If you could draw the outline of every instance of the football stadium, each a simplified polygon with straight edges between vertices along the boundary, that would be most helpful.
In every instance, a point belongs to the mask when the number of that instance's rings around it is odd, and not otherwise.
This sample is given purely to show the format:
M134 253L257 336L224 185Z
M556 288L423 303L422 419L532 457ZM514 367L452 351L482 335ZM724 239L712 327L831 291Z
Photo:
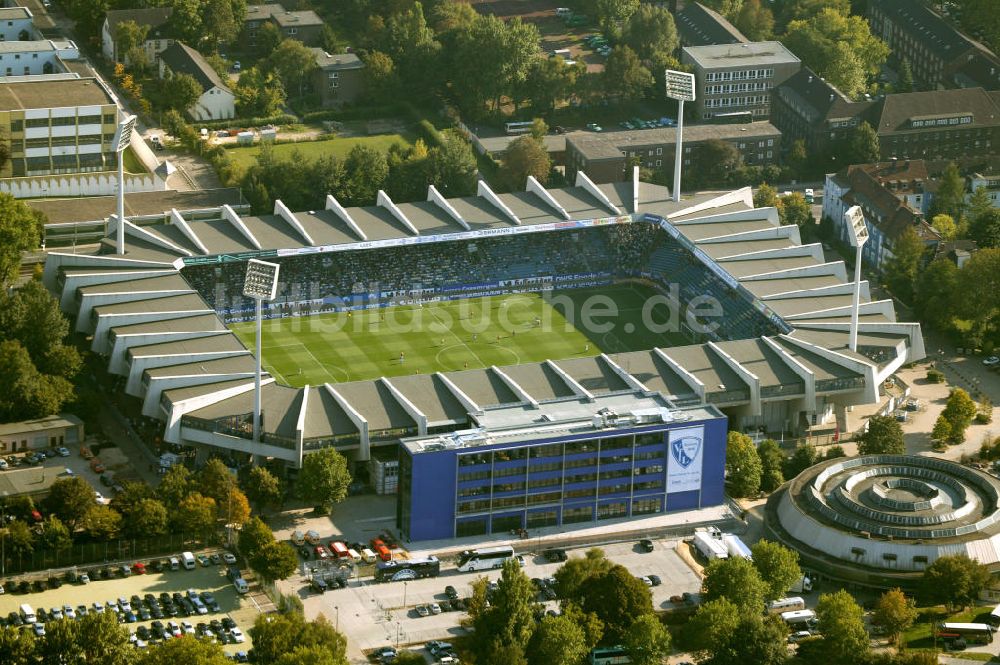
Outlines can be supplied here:
M692 194L675 203L665 187L632 181L597 186L580 172L573 187L549 190L530 180L527 191L497 194L481 181L477 196L448 199L430 186L426 202L396 204L381 191L376 206L345 209L330 195L324 209L293 212L277 200L272 215L242 216L228 206L202 211L165 211L162 219L124 224L125 246L119 254L114 217L97 254L49 253L43 279L51 289L144 417L162 422L164 442L222 456L236 466L265 458L282 460L292 477L310 452L332 446L347 456L353 472L382 492L397 492L397 526L410 540L421 540L600 522L722 505L726 429L804 437L837 434L850 406L878 401L881 383L899 367L925 355L919 324L897 322L891 301L872 301L862 282L858 345L848 348L853 285L843 261L827 261L819 244L802 244L798 227L780 225L775 208L754 209L751 190ZM277 297L263 304L261 434L254 437L255 301L242 295L249 258L279 264Z

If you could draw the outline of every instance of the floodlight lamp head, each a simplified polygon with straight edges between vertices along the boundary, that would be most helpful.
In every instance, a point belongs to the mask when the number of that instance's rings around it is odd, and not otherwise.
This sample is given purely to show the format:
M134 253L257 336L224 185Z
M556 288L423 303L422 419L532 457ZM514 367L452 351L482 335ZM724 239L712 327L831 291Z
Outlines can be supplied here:
M276 296L278 277L280 265L252 259L248 261L243 290L243 295L254 299L272 301Z
M844 217L848 232L849 239L851 246L857 248L862 246L867 242L869 235L863 212L860 206L855 205L850 208L844 213Z
M666 97L679 101L695 101L695 78L693 73L672 70L665 70L665 77Z
M137 120L137 116L133 115L123 118L119 123L113 140L115 151L120 154L129 146L131 135Z

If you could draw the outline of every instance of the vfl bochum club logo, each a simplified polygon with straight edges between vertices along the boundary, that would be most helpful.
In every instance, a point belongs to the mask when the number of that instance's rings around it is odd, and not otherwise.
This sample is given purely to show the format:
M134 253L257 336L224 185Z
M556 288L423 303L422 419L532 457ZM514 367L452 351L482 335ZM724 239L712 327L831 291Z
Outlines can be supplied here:
M702 445L702 439L697 437L689 436L674 440L671 444L671 453L674 459L684 468L688 468L697 458Z

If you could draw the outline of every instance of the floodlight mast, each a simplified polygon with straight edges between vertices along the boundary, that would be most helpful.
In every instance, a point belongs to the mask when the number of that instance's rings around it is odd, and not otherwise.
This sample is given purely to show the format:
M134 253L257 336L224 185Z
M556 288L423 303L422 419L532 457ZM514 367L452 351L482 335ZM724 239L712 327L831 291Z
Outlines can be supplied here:
M869 235L863 212L861 208L855 205L848 209L844 214L850 244L856 249L854 283L854 288L849 339L849 348L852 352L856 352L860 301L860 289L862 254L863 246L867 242Z
M256 352L254 405L253 418L253 441L259 444L261 437L261 386L262 364L262 302L275 300L280 265L251 258L248 262L243 291L243 295L255 299L255 348Z
M695 78L693 74L674 70L665 70L666 97L678 101L678 112L675 151L674 177L672 197L675 202L680 202L680 193L683 131L684 101L695 101Z
M125 183L124 178L123 155L130 142L132 132L136 123L137 117L133 115L124 117L119 123L113 141L117 162L117 243L117 255L125 255L125 240L124 193Z

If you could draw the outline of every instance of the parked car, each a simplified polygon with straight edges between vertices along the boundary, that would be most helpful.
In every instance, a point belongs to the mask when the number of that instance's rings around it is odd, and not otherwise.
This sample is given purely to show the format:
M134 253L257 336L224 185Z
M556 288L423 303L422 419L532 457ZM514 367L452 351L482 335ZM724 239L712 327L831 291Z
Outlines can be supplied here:
M653 541L650 539L641 539L638 544L641 551L649 553L654 551L655 547Z
M415 609L417 613L420 617L428 617L431 613L430 609L428 605L418 605Z
M546 560L550 562L561 562L566 561L568 557L566 552L564 549L554 548L544 550L543 555Z
M445 594L449 600L453 600L459 597L456 588L450 585L449 585L445 587Z

